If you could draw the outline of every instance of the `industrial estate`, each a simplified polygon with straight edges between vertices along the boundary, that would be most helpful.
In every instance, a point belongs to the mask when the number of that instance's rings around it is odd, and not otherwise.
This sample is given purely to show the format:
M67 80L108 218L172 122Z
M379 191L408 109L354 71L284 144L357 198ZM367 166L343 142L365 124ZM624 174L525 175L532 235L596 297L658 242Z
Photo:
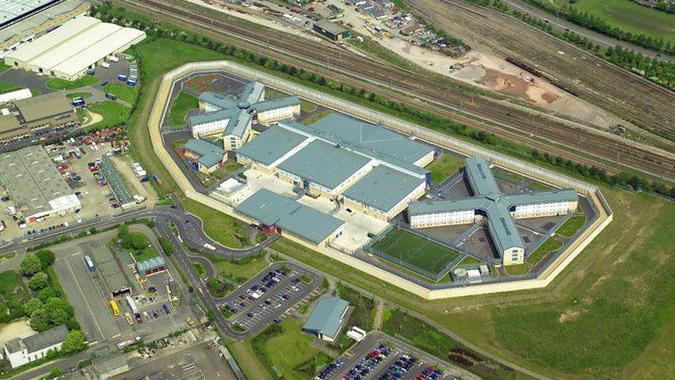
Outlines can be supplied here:
M674 18L667 2L579 0L574 2L429 0L246 1L0 0L0 379L363 379L672 378L672 288L675 173L672 131ZM648 16L651 26L618 13Z

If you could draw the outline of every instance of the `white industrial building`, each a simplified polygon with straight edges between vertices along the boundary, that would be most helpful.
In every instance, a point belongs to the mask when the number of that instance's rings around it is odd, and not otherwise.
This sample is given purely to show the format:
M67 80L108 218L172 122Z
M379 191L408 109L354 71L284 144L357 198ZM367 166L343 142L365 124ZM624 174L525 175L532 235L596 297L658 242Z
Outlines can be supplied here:
M64 324L42 332L25 338L16 338L5 343L3 348L5 357L9 362L12 368L16 368L29 363L46 357L50 351L60 351L63 342L68 334L68 330Z
M19 90L11 91L6 93L0 94L0 104L3 104L11 102L31 98L32 94L29 88L24 88Z
M88 69L92 69L107 56L123 51L146 38L145 32L135 29L102 22L98 19L86 16L81 16L68 21L58 28L18 47L16 51L9 53L5 58L5 63L10 66L36 72L43 73L66 80L75 80L85 75Z

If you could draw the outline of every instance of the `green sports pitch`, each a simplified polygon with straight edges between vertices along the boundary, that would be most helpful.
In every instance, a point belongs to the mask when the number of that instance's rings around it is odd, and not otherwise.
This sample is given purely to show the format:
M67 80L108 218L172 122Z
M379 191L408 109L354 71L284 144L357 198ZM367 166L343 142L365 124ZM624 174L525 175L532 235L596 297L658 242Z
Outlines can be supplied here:
M394 228L388 232L385 236L373 243L370 248L373 251L383 253L387 259L410 269L417 268L417 272L421 274L434 276L441 272L447 265L458 258L460 254L454 250L448 247L404 229L398 228Z

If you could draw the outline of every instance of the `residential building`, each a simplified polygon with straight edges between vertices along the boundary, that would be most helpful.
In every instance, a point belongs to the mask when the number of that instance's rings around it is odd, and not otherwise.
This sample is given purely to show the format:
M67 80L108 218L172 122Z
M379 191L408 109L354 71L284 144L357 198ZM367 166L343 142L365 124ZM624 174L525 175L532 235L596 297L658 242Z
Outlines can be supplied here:
M50 329L25 338L19 338L8 341L4 345L4 352L5 358L9 361L11 368L16 368L29 363L46 357L50 351L59 351L68 334L68 328L64 325L59 325Z

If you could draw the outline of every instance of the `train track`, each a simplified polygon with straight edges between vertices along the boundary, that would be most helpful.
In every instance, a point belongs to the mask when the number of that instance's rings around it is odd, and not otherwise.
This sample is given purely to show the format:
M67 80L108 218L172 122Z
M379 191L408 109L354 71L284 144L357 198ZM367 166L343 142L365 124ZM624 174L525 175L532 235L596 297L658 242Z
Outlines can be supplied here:
M223 17L207 16L176 5L149 0L133 3L119 1L115 2L144 13L152 12L154 18L161 15L174 23L187 28L197 28L200 32L238 46L246 48L346 83L366 88L388 97L453 119L471 126L492 132L499 136L511 138L547 152L588 164L593 164L612 172L617 169L585 155L571 153L564 149L550 146L547 141L568 146L591 155L611 161L617 161L626 166L657 176L673 179L673 166L667 160L649 150L609 140L605 137L555 121L536 117L532 114L484 97L470 97L468 92L440 85L421 75L360 56L324 43L304 39L298 40L285 33L259 27L251 28L224 21ZM424 102L417 101L406 93L428 101ZM476 117L491 122L477 121ZM470 116L460 114L459 109Z
M470 45L486 47L503 57L514 55L556 78L565 85L577 91L581 97L630 121L653 133L660 129L675 136L675 93L646 79L637 76L579 48L556 38L519 20L492 9L482 7L459 0L405 0L408 4L433 24L467 41Z

